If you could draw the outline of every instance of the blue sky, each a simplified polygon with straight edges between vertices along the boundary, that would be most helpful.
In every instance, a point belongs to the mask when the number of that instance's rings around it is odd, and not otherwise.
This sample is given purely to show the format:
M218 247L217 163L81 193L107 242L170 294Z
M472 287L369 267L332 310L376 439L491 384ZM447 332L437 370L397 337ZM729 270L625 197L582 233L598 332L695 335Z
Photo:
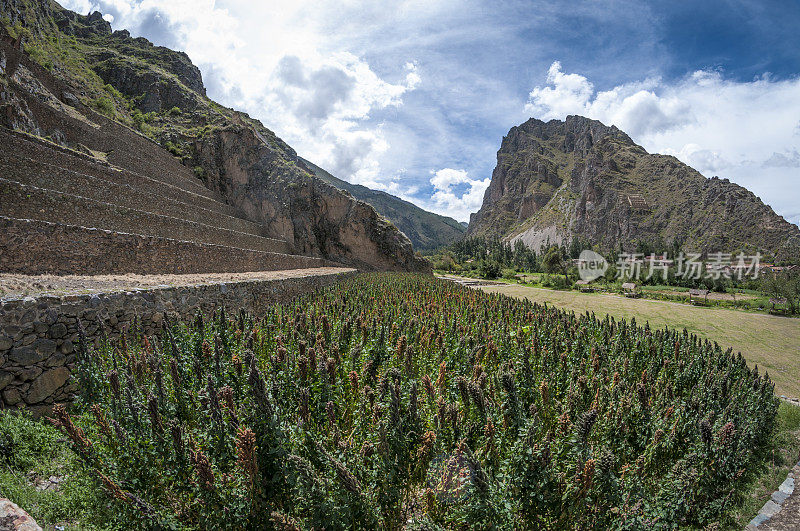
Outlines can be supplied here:
M291 0L67 0L63 5L81 12L97 9L107 14L115 29L126 28L159 44L185 50L202 70L210 97L258 117L304 156L344 179L392 192L428 209L464 220L479 208L495 162L496 151L509 128L533 117L548 119L579 113L619 126L651 152L673 154L708 176L720 175L749 188L790 221L800 221L800 2L754 1L656 2L425 1L373 2Z

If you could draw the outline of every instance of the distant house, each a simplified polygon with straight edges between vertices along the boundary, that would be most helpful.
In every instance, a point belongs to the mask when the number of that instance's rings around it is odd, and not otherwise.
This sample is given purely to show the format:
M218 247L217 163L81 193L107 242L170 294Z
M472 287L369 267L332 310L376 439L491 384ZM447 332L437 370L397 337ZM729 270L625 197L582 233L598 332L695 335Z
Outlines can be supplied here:
M775 312L780 312L785 310L788 301L784 298L770 298L769 300L771 307L770 311ZM775 307L778 306L778 308Z
M798 267L795 265L782 266L778 266L767 264L761 268L761 272L769 272L774 274L778 274L786 272L795 271Z
M702 302L706 302L709 290L705 289L690 289L689 291L690 303L696 304L700 302L702 297Z
M621 287L622 287L623 293L626 297L638 297L639 293L638 288L636 284L631 282L626 282L628 283L623 283Z
M590 292L594 291L594 288L590 285L590 281L586 280L579 280L575 283L578 288L579 288L581 292Z

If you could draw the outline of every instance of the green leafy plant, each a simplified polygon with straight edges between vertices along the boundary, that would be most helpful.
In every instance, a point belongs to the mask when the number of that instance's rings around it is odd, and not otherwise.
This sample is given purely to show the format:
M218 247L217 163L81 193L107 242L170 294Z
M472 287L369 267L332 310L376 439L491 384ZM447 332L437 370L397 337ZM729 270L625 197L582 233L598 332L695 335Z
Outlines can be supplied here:
M116 115L116 110L112 99L105 96L103 96L96 99L93 103L94 108L102 114L106 115L107 117L114 118Z

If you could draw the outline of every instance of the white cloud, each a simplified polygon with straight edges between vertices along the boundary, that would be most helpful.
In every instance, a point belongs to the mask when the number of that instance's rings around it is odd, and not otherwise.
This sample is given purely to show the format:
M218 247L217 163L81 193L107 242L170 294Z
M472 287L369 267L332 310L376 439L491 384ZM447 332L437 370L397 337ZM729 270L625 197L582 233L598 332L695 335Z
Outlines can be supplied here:
M564 74L560 61L554 61L549 69L547 79L549 86L534 88L530 93L526 110L535 116L545 119L561 119L570 113L593 117L602 117L602 121L615 124L632 136L638 136L650 132L663 131L682 124L689 123L694 119L690 107L676 95L658 95L653 91L661 85L659 79L648 79L641 82L618 86L608 91L595 92L594 85L584 76L577 74Z
M414 62L408 62L404 65L407 72L405 79L408 90L413 90L420 84L422 80L420 76L417 71L419 66Z
M570 114L581 114L617 126L650 151L673 155L708 176L720 175L750 189L778 212L794 222L798 220L796 205L800 204L799 168L800 164L800 137L796 133L800 119L800 78L776 81L766 74L747 83L727 79L718 71L701 70L671 84L655 78L618 86L606 91L596 91L592 83L582 75L565 73L557 60L550 66L546 86L533 88L525 110L540 119L561 119Z
M554 61L548 70L547 81L551 86L537 87L530 92L528 104L525 109L544 119L553 119L570 113L577 109L585 109L594 93L594 85L583 76L576 74L564 74L560 61Z
M432 173L433 177L429 180L434 189L428 209L453 217L459 221L468 221L470 213L477 211L481 207L484 194L492 179L488 178L483 180L471 179L468 175L467 171L458 169L444 168ZM459 193L459 189L464 190Z
M762 166L765 167L792 168L800 168L800 153L797 149L793 149L791 152L787 151L782 153L774 152L768 159L763 162Z
M115 29L128 29L134 35L144 35L158 44L186 51L203 72L209 96L229 106L244 110L265 123L301 154L340 177L351 181L386 186L379 163L380 156L389 148L380 124L372 118L376 112L403 104L403 95L423 82L413 59L397 64L391 81L379 76L362 57L341 48L331 48L317 26L342 7L337 3L321 4L307 0L285 0L266 3L232 0L65 0L64 6L83 13L95 10L105 13L113 20Z

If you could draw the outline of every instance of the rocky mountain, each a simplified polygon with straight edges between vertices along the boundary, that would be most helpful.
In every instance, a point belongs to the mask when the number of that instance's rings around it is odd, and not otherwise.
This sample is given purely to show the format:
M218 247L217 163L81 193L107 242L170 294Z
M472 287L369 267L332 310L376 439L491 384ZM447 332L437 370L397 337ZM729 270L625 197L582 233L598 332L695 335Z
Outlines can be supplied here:
M429 263L416 256L408 238L367 204L318 179L297 156L294 150L258 121L207 98L200 71L184 53L157 46L142 38L132 38L127 31L114 31L98 12L85 16L67 10L50 0L0 0L0 33L5 42L13 44L23 55L0 58L0 126L41 137L74 151L101 159L108 155L97 151L96 146L82 144L79 130L93 124L92 112L103 115L152 140L152 149L166 150L194 172L195 177L252 221L264 225L264 236L288 241L297 252L367 269L430 271ZM128 153L131 159L148 159L148 153ZM21 57L38 65L28 68L19 63Z
M800 254L800 229L777 214L750 191L725 179L705 177L673 156L650 154L619 129L581 116L568 116L565 121L553 120L548 122L532 119L511 129L503 139L490 185L485 194L482 208L471 217L467 235L497 236L512 241L520 240L537 250L545 243L559 243L580 239L604 249L634 251L640 243L681 247L687 251L762 253L779 258L796 257Z
M306 166L311 169L318 178L339 189L347 192L355 198L373 206L378 213L390 221L410 239L415 249L422 251L431 251L451 243L462 237L466 231L466 226L451 218L427 211L409 202L385 192L371 189L363 185L353 184L347 182L334 176L325 170L305 159L301 159Z

